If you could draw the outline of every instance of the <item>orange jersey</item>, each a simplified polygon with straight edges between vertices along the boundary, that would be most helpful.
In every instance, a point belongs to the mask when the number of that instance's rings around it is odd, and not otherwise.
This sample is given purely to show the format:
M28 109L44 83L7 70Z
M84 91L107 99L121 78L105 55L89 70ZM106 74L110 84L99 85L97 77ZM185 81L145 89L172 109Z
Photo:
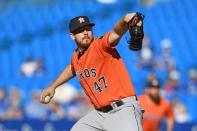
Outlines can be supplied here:
M98 109L109 104L114 101L116 101L129 96L134 96L135 94L134 88L131 80L122 59L117 51L114 47L110 47L109 42L108 44L108 39L110 32L106 33L103 37L99 38L94 38L93 42L91 43L89 47L80 58L78 58L79 54L78 49L74 52L71 64L74 71L80 82L80 83L84 90L86 94L90 99L96 109Z
M160 127L160 122L165 118L173 118L173 113L171 105L166 99L162 98L161 99L160 104L158 105L153 102L147 94L140 96L139 99L141 106L145 109L145 113L143 115L143 131L159 131Z

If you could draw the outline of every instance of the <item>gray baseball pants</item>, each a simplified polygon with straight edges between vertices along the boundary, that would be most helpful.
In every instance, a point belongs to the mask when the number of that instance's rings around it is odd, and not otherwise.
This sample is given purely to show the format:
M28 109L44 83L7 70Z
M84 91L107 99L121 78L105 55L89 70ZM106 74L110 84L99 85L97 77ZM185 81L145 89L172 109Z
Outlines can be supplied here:
M140 102L136 100L136 97L132 96L133 97L128 97L121 100L125 103L124 104L118 107L117 107L110 111L106 113L100 111L94 110L89 113L85 116L80 119L72 128L71 131L142 131L142 117L144 110L140 107L139 103Z

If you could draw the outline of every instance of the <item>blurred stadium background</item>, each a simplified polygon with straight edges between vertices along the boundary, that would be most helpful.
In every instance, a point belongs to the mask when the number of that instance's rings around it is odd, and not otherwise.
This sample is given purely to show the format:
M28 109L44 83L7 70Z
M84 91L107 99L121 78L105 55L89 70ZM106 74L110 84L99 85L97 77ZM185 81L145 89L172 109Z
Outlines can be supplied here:
M138 52L131 52L128 48L127 42L128 36L124 36L117 48L131 74L138 96L144 91L147 79L153 74L160 80L162 88L161 94L173 103L176 123L175 130L190 131L197 131L197 108L196 104L197 98L197 31L197 19L196 15L197 9L197 0L0 0L0 131L67 131L78 119L89 111L91 107L80 86L77 79L73 79L66 84L59 88L58 92L54 100L48 105L41 105L38 100L40 91L56 78L56 77L70 61L73 52L76 47L74 42L69 38L68 23L71 18L80 15L87 15L96 25L94 28L94 35L99 36L113 28L115 24L125 13L136 11L142 12L145 16L145 24L144 22L145 32L144 45L142 51Z

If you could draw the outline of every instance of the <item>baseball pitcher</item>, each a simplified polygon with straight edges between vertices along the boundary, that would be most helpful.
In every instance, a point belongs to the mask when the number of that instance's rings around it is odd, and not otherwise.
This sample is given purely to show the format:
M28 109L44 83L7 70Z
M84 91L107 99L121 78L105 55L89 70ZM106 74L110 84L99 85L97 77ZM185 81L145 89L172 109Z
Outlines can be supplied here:
M51 100L55 93L55 89L60 85L69 80L75 76L77 77L86 94L90 99L96 110L94 110L82 118L72 127L71 131L142 131L142 119L143 109L141 108L137 99L135 90L128 72L123 61L121 57L115 48L118 43L123 35L128 31L130 32L131 38L128 43L129 43L129 49L134 50L140 50L142 45L143 33L143 15L140 13L128 13L119 20L112 30L106 33L100 38L95 38L93 34L92 28L95 24L89 21L89 18L86 16L79 16L72 19L69 24L70 35L72 39L76 42L78 48L74 51L73 56L70 63L63 71L55 81L46 88L43 91L39 100L46 105Z

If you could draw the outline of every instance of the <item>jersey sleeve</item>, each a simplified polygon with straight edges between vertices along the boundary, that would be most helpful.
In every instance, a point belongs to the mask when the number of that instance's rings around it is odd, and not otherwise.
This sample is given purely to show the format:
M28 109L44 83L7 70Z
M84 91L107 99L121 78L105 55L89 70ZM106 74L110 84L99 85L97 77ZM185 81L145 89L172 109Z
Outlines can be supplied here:
M71 61L71 69L72 73L76 75L76 73L73 65Z
M109 36L111 32L107 32L107 33L100 37L99 40L99 44L102 49L107 50L108 48L112 48L111 47L109 43Z
M71 59L71 64L70 62L72 73L75 74L76 74L75 71L73 59L74 59L74 53L73 56Z
M169 103L167 103L166 117L167 118L174 118L173 110L171 104Z
M99 52L105 56L109 55L109 54L117 58L121 57L120 56L115 47L114 46L110 46L109 41L109 36L111 32L107 32L107 33L103 35L103 36L98 39L97 38L97 42L98 42L96 46L99 50Z

